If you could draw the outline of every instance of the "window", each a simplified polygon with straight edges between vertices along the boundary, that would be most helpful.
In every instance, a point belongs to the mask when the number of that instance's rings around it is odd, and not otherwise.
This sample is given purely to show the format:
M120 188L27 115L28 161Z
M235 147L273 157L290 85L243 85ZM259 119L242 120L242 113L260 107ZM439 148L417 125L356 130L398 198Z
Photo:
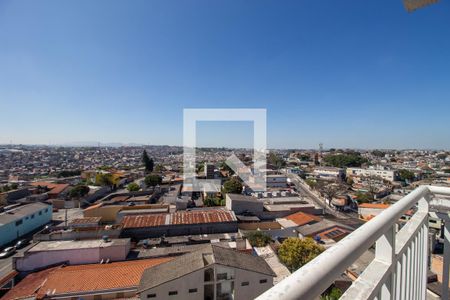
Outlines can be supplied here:
M124 293L122 292L120 292L116 294L116 298L120 298L118 299L123 298L124 298Z
M46 214L48 212L48 208L46 208L45 211Z
M179 293L176 291L169 291L168 295L171 296L176 295Z
M149 294L148 293L147 298L156 298L156 294L152 293L154 294Z
M249 284L249 282L243 282L242 281L241 286L248 286Z
M227 278L227 273L218 273L217 276L217 280L226 280Z
M22 224L23 222L23 220L19 220L15 222L15 225L18 226Z
M34 219L34 216L36 215L32 214L31 217L31 219Z
M205 282L209 281L213 281L214 279L214 270L211 268L204 270L204 280Z
M189 293L196 293L197 292L197 288L192 288L194 289L189 289Z
M261 279L259 282L260 284L267 283L267 279Z
M42 215L42 211L39 211L39 215Z

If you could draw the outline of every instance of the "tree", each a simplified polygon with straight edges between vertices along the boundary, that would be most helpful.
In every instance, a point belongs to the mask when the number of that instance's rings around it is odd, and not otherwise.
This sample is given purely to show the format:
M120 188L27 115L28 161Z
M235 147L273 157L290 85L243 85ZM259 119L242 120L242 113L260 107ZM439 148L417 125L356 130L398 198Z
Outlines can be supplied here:
M383 157L387 154L385 152L378 150L374 150L373 152L372 150L372 155L379 157Z
M149 157L146 151L144 149L142 158L146 172L150 173L153 172L154 167L154 163L153 159Z
M203 204L208 207L219 206L224 206L225 204L225 200L219 197L208 196L203 200Z
M272 240L272 238L267 234L261 231L254 231L247 233L245 236L248 240L252 247L263 247L269 244Z
M400 180L404 181L409 180L409 181L414 179L415 177L415 176L414 172L404 169L402 169L398 172Z
M74 187L69 191L69 197L72 198L80 198L86 196L89 192L89 187L85 185L78 185Z
M138 191L140 190L140 186L136 183L132 182L133 183L128 184L127 189L129 192L133 192Z
M295 271L312 260L317 256L324 251L323 247L315 242L312 238L298 238L292 237L285 240L281 245L278 250L278 255L280 259L287 267L291 272Z
M346 191L346 188L341 184L334 183L330 183L326 182L327 183L322 183L319 185L319 189L322 194L329 200L329 205L331 204L331 200L337 196L338 195Z
M271 165L275 166L277 169L281 169L282 167L286 166L286 162L283 158L272 152L269 153L268 161Z
M373 201L374 199L373 195L369 193L365 192L357 192L356 195L355 195L358 202L359 203L369 203Z
M149 174L151 175L146 176L144 180L145 183L147 187L152 187L161 184L162 180L163 179L159 176L154 174Z
M323 300L337 300L341 297L343 293L342 292L339 288L335 287L332 287L331 289L323 294L320 299Z
M226 181L223 186L223 194L230 193L238 194L242 193L243 187L241 183L237 178L234 177L229 180Z
M346 167L359 167L364 163L368 163L367 159L363 158L359 153L350 153L348 154L339 154L329 155L325 157L323 159L326 164L335 167L343 168Z
M100 173L96 175L96 182L98 185L112 187L114 186L114 179L111 173L106 173L102 174Z

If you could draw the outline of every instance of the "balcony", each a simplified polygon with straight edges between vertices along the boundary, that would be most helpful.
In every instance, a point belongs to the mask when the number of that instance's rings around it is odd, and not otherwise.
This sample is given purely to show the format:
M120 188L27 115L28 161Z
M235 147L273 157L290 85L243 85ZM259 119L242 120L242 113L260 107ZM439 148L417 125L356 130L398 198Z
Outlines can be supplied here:
M375 258L352 284L340 299L350 300L369 299L383 300L388 299L403 299L407 300L427 298L427 278L429 250L428 216L438 217L444 220L444 257L441 299L449 299L448 291L450 255L450 222L449 218L450 200L450 188L431 186L421 186L384 211L379 215L359 228L328 250L258 297L257 300L290 299L316 299L359 257L375 244ZM415 208L415 213L403 226L399 226L399 218L410 208Z

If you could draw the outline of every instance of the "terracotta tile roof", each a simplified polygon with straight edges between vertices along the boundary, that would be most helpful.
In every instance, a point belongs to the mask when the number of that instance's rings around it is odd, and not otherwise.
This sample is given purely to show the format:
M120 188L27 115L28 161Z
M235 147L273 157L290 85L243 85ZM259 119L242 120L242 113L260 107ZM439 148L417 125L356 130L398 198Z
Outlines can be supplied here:
M39 186L46 187L51 190L47 193L57 195L64 191L68 186L69 188L69 184L62 184L47 182L34 182L30 184L33 186Z
M137 288L144 270L157 265L170 261L173 257L158 258L100 264L57 267L34 273L26 277L5 295L6 299L15 299L35 295L40 299L44 298L46 294L58 295L69 293L86 293L103 290L122 289Z
M103 204L104 203L99 203L88 207L85 209L84 210L84 211L88 211L102 206Z
M214 210L206 210L192 211L178 212L167 214L140 215L132 216L125 216L122 221L123 227L124 229L129 228L135 228L150 227L166 225L198 224L207 223L212 223L231 222L236 221L236 218L232 212L220 209Z
M286 219L290 220L297 224L298 226L302 226L311 223L319 222L321 220L319 217L301 212L297 212L286 217Z
M364 203L357 206L360 208L372 208L385 209L389 207L390 206L389 204L373 203Z
M31 297L36 294L36 293L46 280L50 273L61 267L55 267L57 268L52 268L41 271L35 273L31 273L18 283L2 297L2 300L20 299L25 298Z

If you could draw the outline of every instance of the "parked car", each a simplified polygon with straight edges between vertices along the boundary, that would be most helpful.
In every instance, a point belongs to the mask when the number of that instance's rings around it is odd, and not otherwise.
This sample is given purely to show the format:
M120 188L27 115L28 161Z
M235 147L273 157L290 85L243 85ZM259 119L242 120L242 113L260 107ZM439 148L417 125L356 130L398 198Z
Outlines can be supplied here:
M15 248L17 249L21 249L28 245L29 244L29 240L23 239L21 240L20 240L15 244Z
M16 252L16 248L14 247L8 247L4 249L0 254L0 259L6 258L12 255Z

